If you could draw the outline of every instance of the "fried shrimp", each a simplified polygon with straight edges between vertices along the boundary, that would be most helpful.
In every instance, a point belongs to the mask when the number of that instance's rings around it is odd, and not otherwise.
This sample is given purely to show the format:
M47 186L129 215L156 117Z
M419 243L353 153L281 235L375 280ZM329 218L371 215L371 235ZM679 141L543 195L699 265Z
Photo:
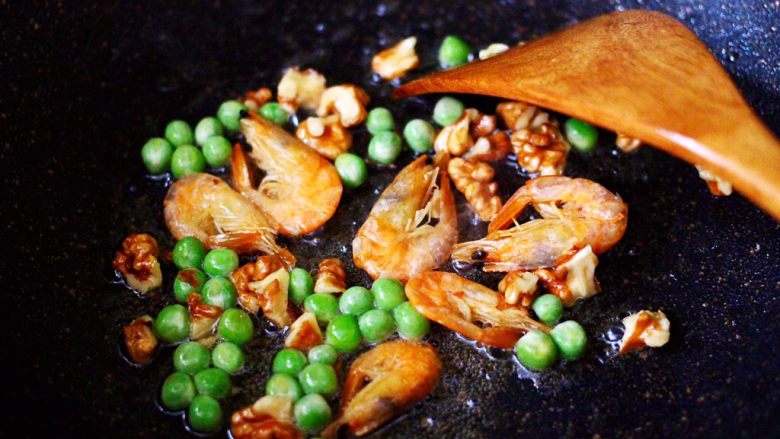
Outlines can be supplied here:
M519 269L528 270L552 266L566 252L574 248L583 248L590 245L595 254L604 253L621 239L627 227L628 207L618 195L612 193L598 183L586 179L557 176L547 176L530 180L513 195L490 223L487 236L483 239L457 244L453 250L452 257L454 261L471 263L484 262L483 270L506 272ZM505 226L514 222L515 217L523 211L531 203L543 219L537 219L503 230Z
M277 255L284 260L287 265L294 265L295 258L288 250L281 247L276 243L276 233L260 210L234 190L221 179L208 174L197 173L176 181L170 188L164 200L164 214L166 225L176 240L189 236L193 236L204 242L208 248L229 248L239 253L249 253L260 252Z
M397 415L432 392L438 381L442 364L434 349L428 345L410 341L396 340L381 344L357 358L348 371L341 398L342 406L340 417L322 432L323 436L329 438L337 437L342 427L346 426L353 435L361 436L370 432Z
M265 213L274 228L284 235L296 237L307 234L321 227L334 215L343 191L341 180L333 164L308 147L297 138L274 124L257 117L241 119L242 131L251 147L249 156L265 174L258 186L254 184L244 151L236 144L232 158L232 178L234 187Z
M412 305L424 316L464 336L481 344L501 348L512 348L521 335L532 329L549 330L547 326L530 318L527 309L507 304L503 295L482 285L459 276L453 273L443 272L425 272L411 279L406 286L406 293Z
M374 205L367 219L357 233L352 245L355 265L367 271L372 278L389 277L404 281L418 274L438 267L446 261L458 236L454 198L446 171L438 166L426 164L427 157L423 156L414 161L399 172Z

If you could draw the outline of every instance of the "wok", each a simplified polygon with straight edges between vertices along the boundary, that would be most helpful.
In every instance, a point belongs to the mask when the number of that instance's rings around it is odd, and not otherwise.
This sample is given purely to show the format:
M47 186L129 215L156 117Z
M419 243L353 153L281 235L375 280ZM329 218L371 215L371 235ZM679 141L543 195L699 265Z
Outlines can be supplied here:
M135 316L161 309L166 297L137 298L117 283L109 262L126 233L150 231L166 249L173 245L162 221L163 183L145 178L138 150L148 137L160 135L168 119L195 120L214 113L220 101L261 85L275 85L283 67L300 64L320 69L331 83L355 82L367 88L375 105L389 104L390 86L370 80L369 61L377 49L408 35L417 35L423 67L433 68L437 44L445 34L458 34L476 46L533 38L585 18L623 8L656 8L680 19L705 41L776 135L780 133L780 10L775 2L644 1L458 2L208 2L159 4L154 2L4 2L0 54L3 141L0 156L2 183L2 330L6 360L2 429L25 436L188 437L179 418L162 415L155 404L158 385L172 369L166 349L149 368L132 368L119 354L120 328ZM479 350L438 326L430 337L445 363L442 381L430 397L375 434L379 437L434 437L595 436L607 437L780 436L780 300L780 226L738 195L714 199L692 167L649 147L634 155L616 153L608 133L602 131L600 148L592 156L571 155L568 175L590 177L622 195L631 208L627 236L601 259L598 274L604 291L569 312L590 334L591 349L585 359L534 377L521 374L506 353ZM308 269L323 255L349 257L349 241L393 172L374 171L364 187L346 194L336 217L319 234L289 244ZM643 308L664 310L672 322L672 341L664 348L616 359L608 346L621 317ZM271 331L255 338L248 351L249 372L233 382L239 391L225 408L228 413L260 396L281 338ZM394 104L398 121L429 114L431 100L412 99ZM506 196L523 181L511 171L498 180ZM469 214L462 215L463 239L478 235L485 227L468 225ZM366 284L369 280L349 262L350 282ZM364 155L367 133L357 132L357 151ZM490 284L497 279L468 274ZM476 97L471 104L489 105Z

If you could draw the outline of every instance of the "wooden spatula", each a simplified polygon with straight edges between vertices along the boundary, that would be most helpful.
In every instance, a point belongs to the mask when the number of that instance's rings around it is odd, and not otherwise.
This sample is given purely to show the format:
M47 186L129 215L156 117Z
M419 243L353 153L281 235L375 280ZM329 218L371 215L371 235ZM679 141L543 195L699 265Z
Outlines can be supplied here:
M626 11L597 17L487 59L415 80L397 89L394 98L429 93L453 92L488 95L536 104L639 139L692 163L702 165L733 184L742 194L780 220L780 144L746 103L727 74L701 41L680 22L662 13L647 11Z

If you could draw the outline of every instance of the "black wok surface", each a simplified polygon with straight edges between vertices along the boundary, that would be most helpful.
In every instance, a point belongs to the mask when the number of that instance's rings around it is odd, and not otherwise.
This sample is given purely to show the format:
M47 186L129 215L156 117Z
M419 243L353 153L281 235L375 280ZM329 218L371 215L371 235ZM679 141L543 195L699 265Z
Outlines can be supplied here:
M167 297L135 298L115 281L109 262L126 233L151 231L165 248L173 244L162 223L161 206L164 184L146 179L138 151L148 137L161 135L166 122L177 117L193 122L214 112L221 101L262 85L276 86L282 67L299 64L318 68L331 83L354 82L366 87L377 105L387 104L391 86L370 81L369 58L380 47L410 34L417 35L424 67L433 67L437 44L446 33L458 34L480 48L491 42L528 39L594 15L627 7L663 10L682 20L706 42L772 130L780 132L780 7L775 1L647 1L414 2L204 2L161 5L148 2L2 2L0 27L1 225L0 285L3 291L2 333L5 356L3 430L24 432L23 436L187 437L180 419L160 414L155 405L157 387L172 368L168 349L149 368L134 369L119 356L120 327L138 314L160 310ZM430 336L445 363L442 381L430 398L375 435L379 437L424 437L597 436L605 437L780 436L780 326L776 317L780 312L780 226L737 195L722 199L712 198L692 167L648 147L632 157L616 152L610 134L602 132L602 145L593 156L571 155L568 174L593 178L623 196L630 206L629 228L623 241L601 259L598 273L604 293L576 306L568 315L582 322L592 339L587 358L531 378L506 358L493 359L439 327ZM374 170L364 188L346 194L335 219L311 239L289 243L309 269L321 255L348 256L350 239L393 172ZM616 359L604 336L630 311L663 308L672 322L672 339L665 348ZM225 407L229 412L258 398L281 338L270 334L257 336L249 348L249 372L233 381L239 391ZM430 112L431 98L392 104L400 121ZM523 181L516 173L503 173L502 190L508 194ZM481 227L465 227L471 216L463 214L464 237L478 235ZM350 282L368 284L367 277L350 266ZM357 133L357 151L364 153L368 135Z

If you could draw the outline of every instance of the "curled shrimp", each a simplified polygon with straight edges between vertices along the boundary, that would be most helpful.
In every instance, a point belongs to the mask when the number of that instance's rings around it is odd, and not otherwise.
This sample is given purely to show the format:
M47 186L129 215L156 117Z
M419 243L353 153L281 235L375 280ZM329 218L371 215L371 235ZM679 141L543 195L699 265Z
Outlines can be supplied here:
M275 229L285 236L299 236L307 234L323 226L333 215L339 203L343 190L341 180L334 165L280 127L259 117L252 117L241 120L242 131L251 147L250 156L265 175L258 186L254 185L244 152L238 144L234 149L232 160L232 178L234 187L263 211L268 217Z
M453 273L443 272L425 272L411 279L406 285L406 294L414 308L426 317L464 336L481 344L501 348L512 348L521 335L532 329L550 331L548 327L530 318L526 309L506 303L503 295L482 285L459 276Z
M190 236L198 237L208 248L229 248L239 253L253 253L258 251L268 254L278 255L289 266L295 265L295 257L286 249L279 246L276 242L276 232L270 225L264 214L255 206L235 191L221 179L209 174L197 173L176 181L170 188L164 200L164 214L166 225L177 240Z
M396 340L381 344L357 358L349 369L344 385L341 398L342 406L339 418L325 429L321 434L327 438L337 437L342 427L346 426L353 435L361 436L372 431L433 391L439 379L441 363L434 349L428 345L410 341Z
M445 263L458 236L454 198L446 172L438 166L427 164L424 155L402 169L380 196L352 243L354 261L356 266L367 271L372 278L389 277L405 281L419 273L434 269ZM430 223L434 219L439 221L434 225ZM440 181L437 187L438 176Z
M506 272L519 269L528 270L552 266L560 257L573 248L583 248L590 245L595 254L600 254L608 250L622 238L627 226L628 207L618 195L612 193L598 183L586 179L557 176L545 176L530 180L513 194L489 225L487 236L483 239L457 244L453 250L452 259L457 262L484 262L484 271L499 271ZM531 203L543 219L535 219L508 229L503 229Z

